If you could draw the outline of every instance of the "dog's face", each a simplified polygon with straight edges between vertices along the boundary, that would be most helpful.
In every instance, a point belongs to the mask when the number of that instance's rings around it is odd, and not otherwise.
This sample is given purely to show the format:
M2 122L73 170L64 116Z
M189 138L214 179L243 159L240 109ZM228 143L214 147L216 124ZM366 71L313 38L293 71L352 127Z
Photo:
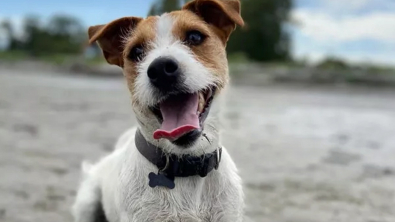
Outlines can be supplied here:
M218 0L195 0L185 5L182 10L144 19L135 17L127 17L116 20L106 25L93 26L89 28L90 43L98 41L108 62L123 68L131 94L135 113L146 134L151 134L153 140L164 141L175 146L184 148L193 146L202 135L210 108L216 96L228 82L228 68L225 48L230 35L237 25L243 25L243 21L240 15L240 2L233 0L224 1Z

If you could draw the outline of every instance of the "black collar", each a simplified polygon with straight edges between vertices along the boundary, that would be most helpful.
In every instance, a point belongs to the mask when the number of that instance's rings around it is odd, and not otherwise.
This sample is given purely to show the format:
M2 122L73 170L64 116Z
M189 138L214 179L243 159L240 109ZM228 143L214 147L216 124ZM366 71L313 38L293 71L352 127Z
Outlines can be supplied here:
M150 181L149 184L151 187L160 186L164 186L171 189L174 188L174 177L186 177L199 175L201 177L206 177L213 169L217 169L221 160L222 148L218 148L215 152L203 155L198 157L189 155L183 155L182 157L172 154L167 154L160 148L148 142L138 129L135 136L135 144L139 152L148 160L158 167L158 174L150 173L149 177Z

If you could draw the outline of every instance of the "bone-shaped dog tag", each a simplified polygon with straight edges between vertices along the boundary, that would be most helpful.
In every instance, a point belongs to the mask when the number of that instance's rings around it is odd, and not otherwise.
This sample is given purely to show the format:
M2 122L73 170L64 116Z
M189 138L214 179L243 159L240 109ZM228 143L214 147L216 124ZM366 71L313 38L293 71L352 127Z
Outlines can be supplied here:
M149 174L149 186L152 188L154 188L158 186L162 187L166 187L170 189L174 189L175 187L175 185L174 180L171 179L167 177L163 174L159 172L158 175L152 172L150 173Z

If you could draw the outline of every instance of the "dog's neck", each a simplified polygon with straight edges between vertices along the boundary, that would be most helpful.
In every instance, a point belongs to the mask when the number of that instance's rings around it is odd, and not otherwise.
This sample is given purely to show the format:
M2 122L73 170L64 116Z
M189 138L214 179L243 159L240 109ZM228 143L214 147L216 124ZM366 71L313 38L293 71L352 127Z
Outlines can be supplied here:
M219 167L222 152L222 148L218 147L216 151L212 153L207 153L203 155L199 156L183 155L181 158L177 155L165 153L162 149L153 145L146 140L139 130L137 130L135 136L135 144L137 149L144 157L158 168L158 174L154 174L157 172L151 172L149 176L150 180L150 187L163 186L173 189L175 185L174 181L176 177L182 177L199 176L203 178L207 176L210 172Z

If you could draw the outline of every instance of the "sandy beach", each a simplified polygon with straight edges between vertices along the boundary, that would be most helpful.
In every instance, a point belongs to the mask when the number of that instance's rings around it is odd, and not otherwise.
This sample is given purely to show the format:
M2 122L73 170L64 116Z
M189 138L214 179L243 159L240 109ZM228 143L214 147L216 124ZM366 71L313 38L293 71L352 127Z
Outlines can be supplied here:
M237 85L230 87L225 110L223 141L239 168L245 187L248 221L267 222L394 222L395 215L395 90L378 88L329 86L264 85L259 86ZM80 178L80 162L85 159L94 161L112 150L117 138L123 131L136 124L131 108L128 91L122 78L98 78L37 71L25 71L0 67L0 221L7 222L68 222L72 221L70 210Z

